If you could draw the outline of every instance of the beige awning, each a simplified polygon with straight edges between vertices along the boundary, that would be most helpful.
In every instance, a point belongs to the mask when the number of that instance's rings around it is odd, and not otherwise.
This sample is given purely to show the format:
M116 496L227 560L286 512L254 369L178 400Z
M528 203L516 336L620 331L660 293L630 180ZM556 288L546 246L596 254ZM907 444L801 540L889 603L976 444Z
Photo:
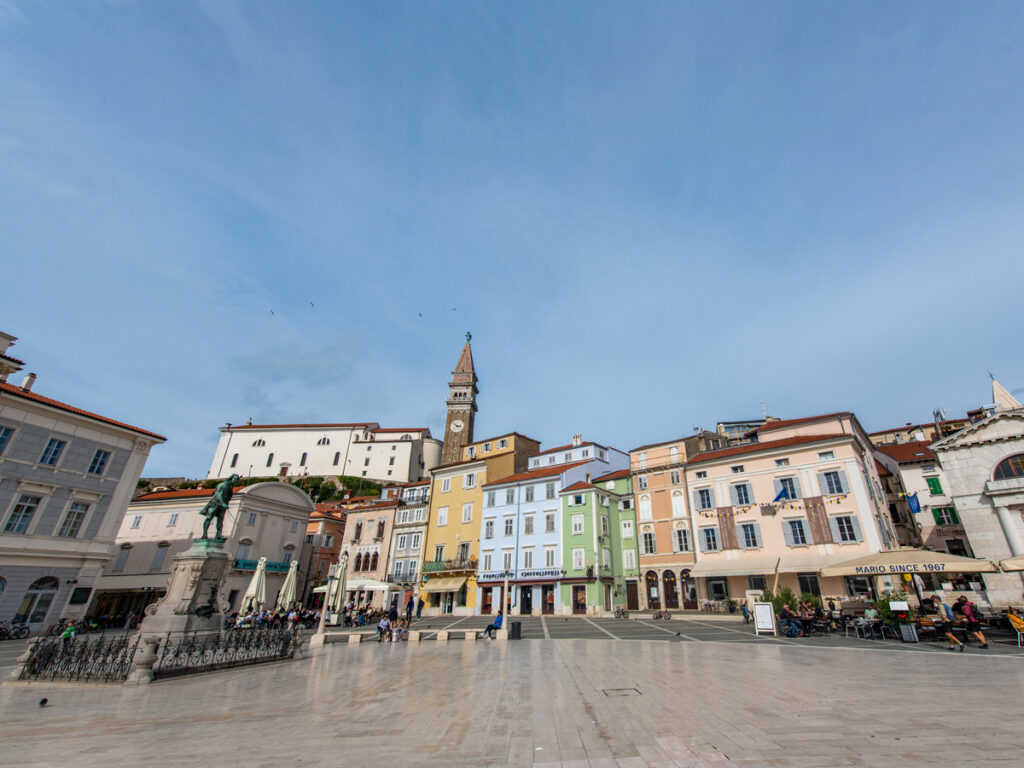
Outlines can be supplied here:
M978 559L914 548L902 548L896 550L881 552L822 568L820 572L820 576L866 576L941 573L960 573L997 572L996 566L988 560Z
M454 591L458 591L466 582L466 577L435 577L428 580L420 590L421 593L440 593Z
M1017 556L1002 560L999 564L1001 570L1006 571L1024 571L1024 555L1019 555Z
M815 573L836 560L835 556L811 554L795 554L788 556L781 556L781 563L778 556L760 557L743 557L733 560L722 558L716 558L702 561L690 567L690 577L697 578L760 575L770 575L774 573L778 562L779 573L811 572Z
M169 578L169 573L143 574L111 575L102 575L98 577L94 585L95 590L141 590L147 588L166 588Z

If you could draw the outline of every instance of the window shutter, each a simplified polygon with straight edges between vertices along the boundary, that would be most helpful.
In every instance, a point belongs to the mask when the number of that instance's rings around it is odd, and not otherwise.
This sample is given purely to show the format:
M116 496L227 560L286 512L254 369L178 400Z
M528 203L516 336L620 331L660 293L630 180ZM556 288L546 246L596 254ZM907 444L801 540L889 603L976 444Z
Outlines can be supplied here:
M782 485L780 480L777 478L773 479L774 489L774 493L772 499L777 498L779 494L782 490Z
M715 492L714 488L709 488L708 491L709 492L711 505L710 506L711 509L715 509L717 505L716 504Z
M838 473L841 485L841 492L847 495L850 491L850 486L846 474L844 470L838 470Z
M702 509L700 502L699 494L697 490L692 491L693 504L693 508L696 510Z
M739 500L738 487L734 485L729 486L730 496L732 506L739 506Z
M763 547L763 540L759 523L753 523L755 534L757 547Z
M804 519L804 528L805 536L808 546L816 543L813 536L810 524L808 519Z
M932 511L934 520L936 524L941 525L942 523L941 516L939 510L941 508L933 508Z
M795 475L792 478L793 483L796 496L796 498L803 498L799 477Z
M819 472L817 475L819 490L819 495L827 495L829 491L828 490L828 485L825 479L825 473Z
M955 507L949 507L948 509L953 524L960 524L958 513Z
M863 538L860 525L857 516L851 514L850 519L852 525L854 536L856 541L859 542L863 541Z
M786 545L790 547L794 547L794 541L791 527L788 521L783 521L783 529L785 541Z
M742 529L741 524L733 523L734 527L736 539L740 548L743 549L749 549L746 545L745 538Z
M838 543L842 541L838 524L836 517L829 517L829 524L833 542Z
M716 547L710 551L720 551L723 545L721 531L719 527L716 526L712 528L715 534L715 541Z
M704 533L704 529L700 529L698 533L698 542L701 552L705 552L709 551L707 545L707 539Z

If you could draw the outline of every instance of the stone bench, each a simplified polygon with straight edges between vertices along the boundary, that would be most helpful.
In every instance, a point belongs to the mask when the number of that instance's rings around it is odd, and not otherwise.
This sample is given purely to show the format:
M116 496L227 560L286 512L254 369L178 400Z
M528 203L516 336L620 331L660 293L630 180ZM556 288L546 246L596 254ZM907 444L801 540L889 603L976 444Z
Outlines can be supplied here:
M478 638L478 632L475 630L468 630L464 632L464 639L468 641L476 641Z
M358 633L355 633L348 635L348 644L357 644L361 642L363 635Z
M504 628L500 628L495 631L495 639L501 641L507 641L509 638L508 634L508 630Z
M437 632L436 637L437 642L442 643L446 643L449 641L449 637L450 633L446 630L441 630Z
M407 641L410 643L419 643L420 641L421 631L415 630L409 630L407 636Z

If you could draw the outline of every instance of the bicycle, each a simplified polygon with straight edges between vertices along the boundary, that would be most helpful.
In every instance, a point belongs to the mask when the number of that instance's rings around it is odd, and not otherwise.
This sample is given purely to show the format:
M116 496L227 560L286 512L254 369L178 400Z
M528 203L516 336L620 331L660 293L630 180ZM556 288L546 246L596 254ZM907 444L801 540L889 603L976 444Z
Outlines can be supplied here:
M623 619L628 618L628 612L625 608L617 607L614 612L614 617Z
M30 627L23 624L16 624L9 626L4 622L0 622L0 640L13 639L23 639L28 637L30 633Z
M671 614L666 610L661 610L655 612L652 617L654 620L663 619L667 620L671 618Z

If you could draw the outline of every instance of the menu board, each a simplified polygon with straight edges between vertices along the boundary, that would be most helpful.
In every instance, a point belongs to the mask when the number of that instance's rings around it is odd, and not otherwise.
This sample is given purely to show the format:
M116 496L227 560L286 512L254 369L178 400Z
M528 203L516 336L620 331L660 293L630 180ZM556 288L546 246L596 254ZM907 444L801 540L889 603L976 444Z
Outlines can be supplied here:
M774 609L772 603L762 602L756 602L754 605L754 612L755 634L768 633L773 635L777 634L776 630Z

